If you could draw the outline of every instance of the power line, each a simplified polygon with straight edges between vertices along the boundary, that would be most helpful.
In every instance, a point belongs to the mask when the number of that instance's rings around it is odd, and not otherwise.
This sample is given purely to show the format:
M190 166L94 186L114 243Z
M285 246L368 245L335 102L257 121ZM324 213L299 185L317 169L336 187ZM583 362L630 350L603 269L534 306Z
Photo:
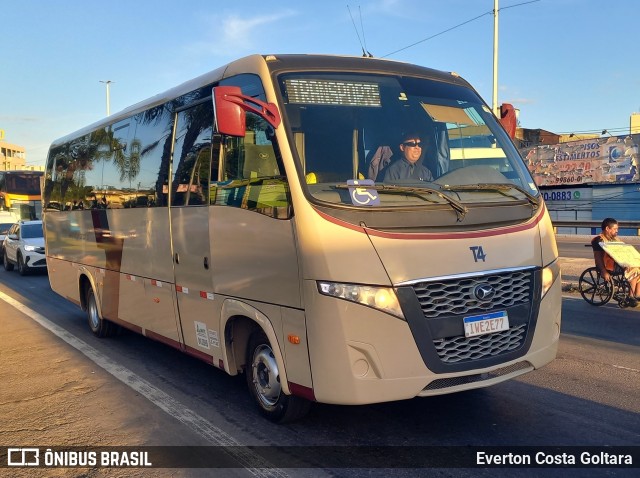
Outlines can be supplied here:
M590 130L573 130L569 131L557 132L556 134L573 134L577 135L582 134L593 134L600 133L605 130L611 133L617 132L626 133L630 129L628 125L624 127L606 128L602 128Z
M427 41L448 32L472 22L481 18L487 15L493 15L494 9L484 13L466 21L454 26L447 29L441 32L419 41L402 48L393 52L386 54L380 58L385 58L410 48L414 46ZM532 0L500 8L497 10L499 11L541 1L539 0Z
M395 51L381 57L381 58L385 58L410 48L414 46L429 40L441 35L457 28L472 22L480 18L493 13L493 10L482 14L478 16L466 21L462 23L447 29L441 32L419 41L414 43Z

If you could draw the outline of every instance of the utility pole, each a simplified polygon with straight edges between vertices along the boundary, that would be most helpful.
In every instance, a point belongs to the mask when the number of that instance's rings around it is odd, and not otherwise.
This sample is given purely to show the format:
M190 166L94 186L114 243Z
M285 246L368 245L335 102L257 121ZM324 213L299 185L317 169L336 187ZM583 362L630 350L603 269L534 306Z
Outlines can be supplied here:
M106 112L107 116L110 116L110 84L114 81L108 80L100 80L100 82L105 84L106 86Z
M499 10L498 3L499 0L494 0L494 31L493 54L493 98L492 107L494 114L497 118L500 118L500 113L498 105L498 14Z

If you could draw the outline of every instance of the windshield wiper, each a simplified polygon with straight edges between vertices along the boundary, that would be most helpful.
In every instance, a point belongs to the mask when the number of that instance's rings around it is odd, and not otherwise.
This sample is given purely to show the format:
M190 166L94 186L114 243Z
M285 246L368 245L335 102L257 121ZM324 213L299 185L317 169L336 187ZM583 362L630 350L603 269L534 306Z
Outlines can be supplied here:
M516 197L510 194L506 194L504 190L515 189L524 195L535 211L539 206L539 202L537 198L523 188L517 185L509 183L478 183L480 184L458 185L443 185L441 189L454 192L465 191L491 190L512 198L517 199Z
M358 186L343 184L337 184L334 186L338 189L347 189L355 187L361 187L365 189L374 189L379 192L390 193L408 193L432 203L438 203L438 201L433 200L425 196L425 194L433 194L444 200L453 208L456 213L458 222L462 221L468 211L467 207L460 202L433 188L427 187L411 187L379 184Z

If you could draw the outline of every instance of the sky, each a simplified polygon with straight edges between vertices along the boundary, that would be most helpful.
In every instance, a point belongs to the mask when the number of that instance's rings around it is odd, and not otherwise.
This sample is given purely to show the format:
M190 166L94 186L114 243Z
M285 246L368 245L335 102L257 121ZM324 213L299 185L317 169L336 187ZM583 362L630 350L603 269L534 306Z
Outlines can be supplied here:
M362 56L363 44L372 55L448 71L455 71L471 83L490 106L493 93L494 0L352 0L294 1L144 0L0 0L0 130L4 130L4 141L26 148L27 165L43 166L50 142L106 116L106 85L100 81L110 80L111 114L233 60L251 54L308 53ZM634 0L499 0L498 103L510 103L520 110L519 126L559 133L590 133L606 129L616 136L628 132L631 113L640 111L640 62L638 56L640 1Z

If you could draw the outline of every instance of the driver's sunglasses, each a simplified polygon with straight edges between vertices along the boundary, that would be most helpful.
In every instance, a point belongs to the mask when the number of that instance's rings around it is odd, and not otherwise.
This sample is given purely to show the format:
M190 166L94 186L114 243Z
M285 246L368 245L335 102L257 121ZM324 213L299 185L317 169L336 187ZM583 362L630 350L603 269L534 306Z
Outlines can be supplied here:
M410 147L418 147L422 148L422 144L421 142L409 141L408 142L404 142L403 145Z

